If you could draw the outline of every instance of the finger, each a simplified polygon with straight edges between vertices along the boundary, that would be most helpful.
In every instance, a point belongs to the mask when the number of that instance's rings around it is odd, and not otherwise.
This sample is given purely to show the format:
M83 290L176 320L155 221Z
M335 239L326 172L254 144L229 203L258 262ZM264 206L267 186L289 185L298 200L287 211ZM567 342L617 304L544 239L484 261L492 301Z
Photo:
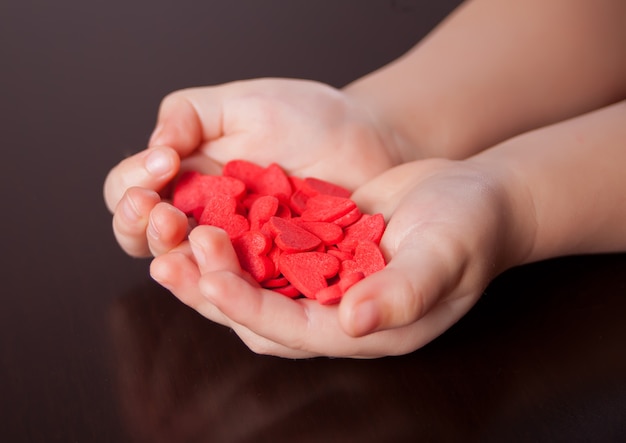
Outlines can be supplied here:
M148 243L149 250L153 256L158 256L171 250L182 242L186 238L189 228L189 222L187 216L169 203L161 202L156 204L150 213L146 230L146 236Z
M273 107L268 109L265 96L275 88L274 82L265 80L252 80L233 82L217 86L185 89L174 92L165 97L161 104L155 129L149 141L149 146L164 145L170 146L176 150L182 158L186 158L196 151L208 153L211 157L223 164L234 158L245 158L259 164L269 163L266 147L274 151L277 149L276 124L289 118L293 119L293 109L286 110L275 102ZM282 127L281 140L289 140L288 127Z
M384 356L407 354L434 340L465 314L475 302L468 297L444 300L436 305L418 321L409 325L393 329L379 331L360 337L349 336L339 324L336 307L323 306L313 300L293 300L271 291L250 291L250 286L235 274L224 272L203 275L200 281L201 289L231 321L231 327L254 352L290 358L308 358L318 356L360 358L376 358Z
M251 285L252 279L245 275L240 266L231 241L224 230L212 226L198 226L192 230L189 236L189 242L194 258L198 264L198 268L201 274L209 276L213 273L220 271L228 272L241 277L244 281L244 287L246 291L250 290L254 292L260 290L256 284ZM228 322L230 326L250 349L258 354L282 356L292 358L303 358L313 356L308 352L292 349L261 336L230 318ZM231 291L228 287L224 291Z
M369 276L347 291L340 305L339 314L341 325L348 334L357 337L377 331L406 326L416 322L423 317L446 296L454 295L464 273L466 261L455 248L446 246L445 242L430 242L423 237L420 242L413 240L401 247L384 269Z
M276 355L294 358L311 357L310 353L293 350L265 338L227 317L214 305L205 298L198 286L201 273L209 273L220 270L230 270L239 274L242 270L239 266L229 238L223 230L210 226L199 226L194 229L190 235L190 241L183 247L179 247L173 254L169 253L164 257L152 261L151 272L153 278L174 293L181 301L190 306L209 319L232 328L247 346L256 353Z
M156 126L150 138L149 146L165 145L173 148L183 157L188 156L205 141L215 139L222 135L222 99L219 93L223 88L209 87L201 88L188 88L171 93L162 100L159 111Z
M239 264L238 258L233 247L230 239L224 230L211 225L202 225L195 228L189 233L189 241L192 252L201 274L221 270L232 272L239 275L243 273Z
M152 260L150 267L150 273L152 278L167 289L182 302L195 310L208 319L217 323L228 326L231 322L219 310L202 295L199 289L198 283L200 276L199 270L195 262L188 242L185 242L171 251L161 255Z
M136 257L150 256L150 252L146 236L146 231L149 221L150 214L152 210L160 201L160 196L154 191L137 187L131 187L126 192L121 199L115 209L112 222L113 229L116 239L123 250L130 255Z
M309 358L321 356L320 354L304 350L290 348L281 344L268 339L260 335L240 324L231 321L231 327L233 330L250 350L261 355L268 355L286 358L297 359Z
M112 213L128 188L135 187L140 187L157 191L161 189L175 176L179 169L180 161L178 154L169 147L159 146L141 152L123 160L110 171L105 180L104 189L104 197L107 206Z
M294 300L275 292L252 286L237 274L226 271L217 271L204 274L199 281L200 292L230 320L232 327L252 350L258 353L297 358L317 356L351 357L368 358L394 354L402 354L414 350L434 335L430 329L421 331L418 325L389 331L381 331L362 337L354 337L347 334L339 324L336 307L320 305L316 300L300 299Z

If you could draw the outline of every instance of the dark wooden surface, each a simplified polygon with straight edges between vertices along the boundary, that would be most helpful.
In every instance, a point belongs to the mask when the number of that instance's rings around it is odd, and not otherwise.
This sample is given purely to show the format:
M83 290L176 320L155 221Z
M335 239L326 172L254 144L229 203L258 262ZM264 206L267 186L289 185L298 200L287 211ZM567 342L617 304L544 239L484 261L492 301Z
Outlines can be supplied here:
M227 442L564 441L625 441L626 432L626 254L564 258L511 270L494 281L476 307L459 323L425 348L406 356L366 361L327 359L296 361L253 355L231 331L204 320L150 280L147 261L127 258L115 244L100 191L106 172L125 155L142 149L152 128L160 98L174 89L260 76L283 76L312 78L340 86L402 54L446 15L456 2L331 0L317 1L152 1L4 0L0 5L1 266L0 301L0 442Z

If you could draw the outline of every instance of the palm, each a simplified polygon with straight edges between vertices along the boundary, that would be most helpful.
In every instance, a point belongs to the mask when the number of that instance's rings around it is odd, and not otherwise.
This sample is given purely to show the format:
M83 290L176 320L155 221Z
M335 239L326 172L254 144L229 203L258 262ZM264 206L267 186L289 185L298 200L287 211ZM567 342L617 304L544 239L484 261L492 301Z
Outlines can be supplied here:
M236 85L236 93L222 90L221 124L218 137L212 137L210 131L205 128L198 150L192 154L193 161L208 157L222 163L237 158L242 158L261 164L278 163L294 175L323 178L353 189L393 165L391 149L385 145L374 123L365 111L359 108L338 91L319 83L295 80L268 80L244 82ZM198 99L196 110L208 105ZM212 100L211 96L207 93L206 100Z
M222 251L211 257L211 269L200 269L205 283L210 282L211 299L219 309L219 315L201 296L189 303L206 316L232 327L250 347L259 352L290 356L331 355L375 356L387 353L405 353L419 347L435 337L457 321L476 301L492 274L491 259L498 243L491 235L498 220L490 216L494 200L478 187L475 174L450 162L435 160L402 165L382 174L357 190L353 196L369 212L381 212L390 220L381 244L390 260L387 268L370 276L347 292L339 308L329 308L308 300L293 301L252 286L224 271L241 275L234 253L224 254L224 248L212 246L212 250ZM384 330L357 337L351 331L351 310L357 301L374 297L382 301L389 310L384 316L392 322L380 325ZM192 232L195 240L202 239L206 245L215 245L226 241L210 230Z

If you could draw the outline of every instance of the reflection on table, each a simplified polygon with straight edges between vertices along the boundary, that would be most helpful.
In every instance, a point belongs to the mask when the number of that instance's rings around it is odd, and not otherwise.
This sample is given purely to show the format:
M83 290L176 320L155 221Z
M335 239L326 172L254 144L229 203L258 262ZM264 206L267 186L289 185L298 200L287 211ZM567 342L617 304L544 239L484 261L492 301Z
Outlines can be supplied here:
M550 262L514 270L494 282L475 309L447 333L424 348L407 356L374 360L316 359L297 361L255 355L244 346L234 333L201 317L150 281L115 301L110 314L121 413L135 441L157 442L186 441L322 441L415 441L416 436L439 441L516 441L532 435L579 436L591 431L595 437L608 438L625 431L618 400L625 395L626 356L622 344L610 338L620 322L599 324L589 310L584 285L620 278L605 264L623 265L625 261L608 258L604 261L579 259ZM541 286L542 274L551 275L553 282L560 271L571 281L560 288ZM623 297L606 297L597 303L614 304L618 318L626 305ZM578 278L570 274L578 265L588 270ZM580 354L592 356L584 367L580 367ZM605 428L607 435L598 437L597 430Z

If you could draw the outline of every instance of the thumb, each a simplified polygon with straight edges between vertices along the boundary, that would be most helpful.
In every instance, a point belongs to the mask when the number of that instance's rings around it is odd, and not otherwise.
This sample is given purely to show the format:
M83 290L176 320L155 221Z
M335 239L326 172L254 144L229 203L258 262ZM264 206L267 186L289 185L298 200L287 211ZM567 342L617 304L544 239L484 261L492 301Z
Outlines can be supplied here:
M221 99L212 87L204 87L202 88L192 88L180 90L169 94L162 101L160 106L156 125L148 143L148 147L159 146L169 146L176 150L181 157L187 157L204 142L217 138L222 134L222 114Z
M460 261L450 260L452 256L448 254L442 254L441 250L412 243L400 248L385 268L369 276L348 290L339 305L339 317L341 325L346 332L353 336L360 336L379 330L397 328L411 324L422 318L459 285L465 267Z

